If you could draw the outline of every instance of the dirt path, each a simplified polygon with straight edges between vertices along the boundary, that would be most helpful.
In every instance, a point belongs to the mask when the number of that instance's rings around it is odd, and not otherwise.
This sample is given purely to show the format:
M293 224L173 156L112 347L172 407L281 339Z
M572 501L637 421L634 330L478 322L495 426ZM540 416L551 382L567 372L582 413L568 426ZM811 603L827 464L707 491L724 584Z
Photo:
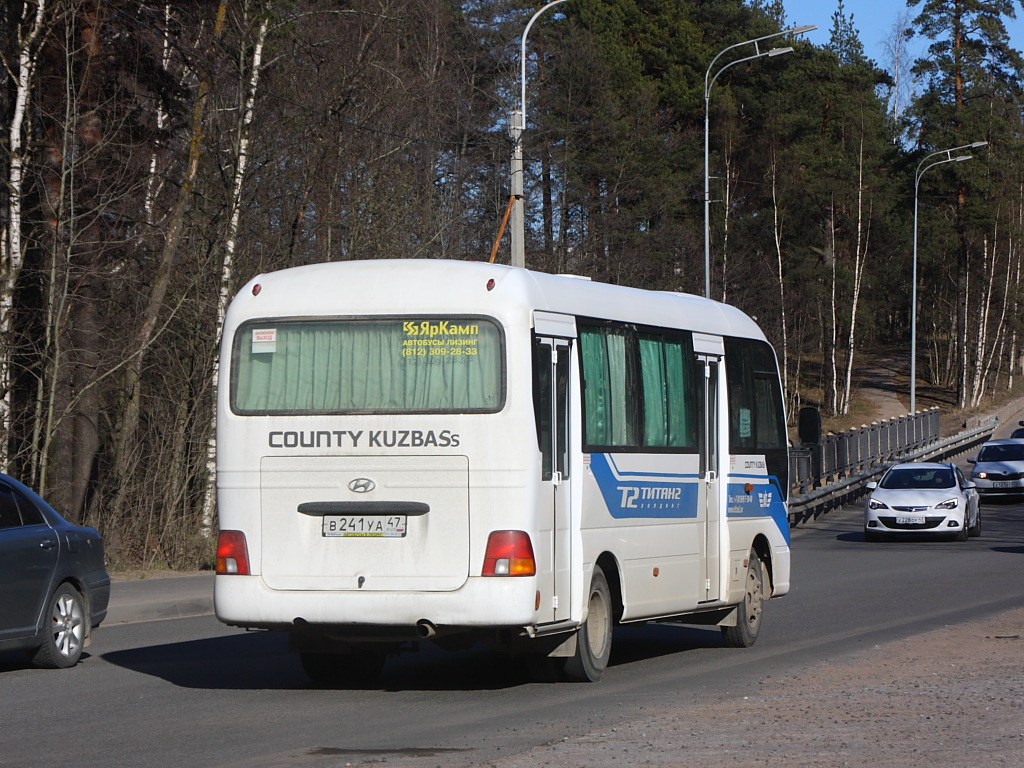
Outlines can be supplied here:
M867 403L873 414L872 419L880 421L905 415L908 411L908 406L897 397L897 378L900 371L908 366L895 360L878 360L857 373L856 396Z

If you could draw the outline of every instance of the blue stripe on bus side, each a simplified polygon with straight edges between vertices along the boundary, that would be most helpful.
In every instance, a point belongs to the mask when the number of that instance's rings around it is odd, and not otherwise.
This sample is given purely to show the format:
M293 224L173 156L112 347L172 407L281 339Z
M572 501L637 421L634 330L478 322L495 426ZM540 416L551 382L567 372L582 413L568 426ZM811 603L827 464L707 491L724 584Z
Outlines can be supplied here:
M609 513L616 519L658 518L663 519L696 519L699 488L696 474L645 473L637 472L621 473L610 454L594 453L590 455L590 466ZM727 487L728 497L726 516L732 518L772 518L788 545L790 538L788 515L777 480L774 476L748 475L749 479L762 481L748 484L752 487L747 493L747 483L730 482Z
M773 476L767 476L768 483L740 483L730 482L727 488L728 492L726 516L730 518L758 518L771 517L784 537L787 544L790 540L789 520L787 511L777 478ZM765 479L764 475L755 479ZM749 484L750 492L746 491Z
M591 457L590 466L609 512L615 519L642 518L659 518L696 519L697 512L698 488L695 475L644 473L631 473L622 477L614 466L612 456L595 452Z

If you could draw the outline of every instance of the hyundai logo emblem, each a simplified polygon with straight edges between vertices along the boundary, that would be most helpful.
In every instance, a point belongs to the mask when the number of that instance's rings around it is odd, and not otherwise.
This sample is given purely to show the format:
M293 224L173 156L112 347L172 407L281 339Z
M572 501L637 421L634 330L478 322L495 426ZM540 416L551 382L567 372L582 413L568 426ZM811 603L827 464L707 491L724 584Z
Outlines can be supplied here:
M348 485L349 490L356 493L367 493L375 489L375 483L371 479L365 478L356 478L349 482Z

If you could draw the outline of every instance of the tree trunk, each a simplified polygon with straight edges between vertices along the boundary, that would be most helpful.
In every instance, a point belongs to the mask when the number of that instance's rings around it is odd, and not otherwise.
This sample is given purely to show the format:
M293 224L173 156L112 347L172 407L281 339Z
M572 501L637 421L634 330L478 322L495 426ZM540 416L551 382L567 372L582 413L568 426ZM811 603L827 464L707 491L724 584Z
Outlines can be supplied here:
M178 255L186 214L192 198L192 191L202 153L203 128L208 98L208 83L205 77L200 82L194 105L187 162L180 190L169 219L160 260L141 319L141 324L132 342L124 376L123 389L125 394L120 405L120 416L115 438L113 470L115 484L114 515L120 515L137 450L136 444L141 404L141 379L146 353L154 339ZM223 30L227 0L220 0L213 32L213 40L217 39Z
M263 51L268 30L268 21L265 17L261 20L253 50L243 108L238 122L236 142L236 159L231 192L228 230L225 237L225 253L221 269L216 332L215 338L219 339L222 335L224 321L234 281L234 258L240 219L242 191L248 160L248 155L257 89L262 68ZM215 401L209 432L207 448L207 482L203 508L202 523L204 531L212 529L216 487L216 405ZM215 356L211 380L212 390L216 392L219 381L219 356Z
M852 388L852 371L854 366L856 330L860 294L870 237L870 217L866 223L864 212L864 171L865 163L863 137L860 146L858 170L857 211L857 227L854 251L854 283L851 301L847 345L847 356L843 390L840 401L840 412L848 415L851 402Z
M0 285L0 385L0 470L8 471L10 458L11 400L12 375L10 338L14 293L24 262L24 252L21 234L24 176L25 164L30 152L27 140L29 132L27 127L28 113L44 31L51 20L49 0L36 0L34 16L30 16L33 5L26 2L23 6L23 18L18 22L17 63L11 122L8 132L9 169L7 195L7 227L3 258L3 281Z
M777 280L779 300L782 347L782 383L783 391L789 398L788 369L789 356L787 328L788 323L786 311L786 297L783 267L784 262L782 244L782 219L778 194L778 167L777 158L773 153L770 167L772 191L773 217L773 238L776 252Z

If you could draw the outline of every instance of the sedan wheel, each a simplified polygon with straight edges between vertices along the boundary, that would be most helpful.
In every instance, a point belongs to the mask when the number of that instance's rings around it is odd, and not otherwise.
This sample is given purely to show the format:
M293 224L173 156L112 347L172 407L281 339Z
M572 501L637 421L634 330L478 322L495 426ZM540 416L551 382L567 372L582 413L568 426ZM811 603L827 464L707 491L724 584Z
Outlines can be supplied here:
M42 644L34 654L33 661L36 665L46 668L65 668L74 666L79 660L84 649L87 626L83 596L73 587L66 583L59 586L52 598L47 615L49 624L44 630Z

